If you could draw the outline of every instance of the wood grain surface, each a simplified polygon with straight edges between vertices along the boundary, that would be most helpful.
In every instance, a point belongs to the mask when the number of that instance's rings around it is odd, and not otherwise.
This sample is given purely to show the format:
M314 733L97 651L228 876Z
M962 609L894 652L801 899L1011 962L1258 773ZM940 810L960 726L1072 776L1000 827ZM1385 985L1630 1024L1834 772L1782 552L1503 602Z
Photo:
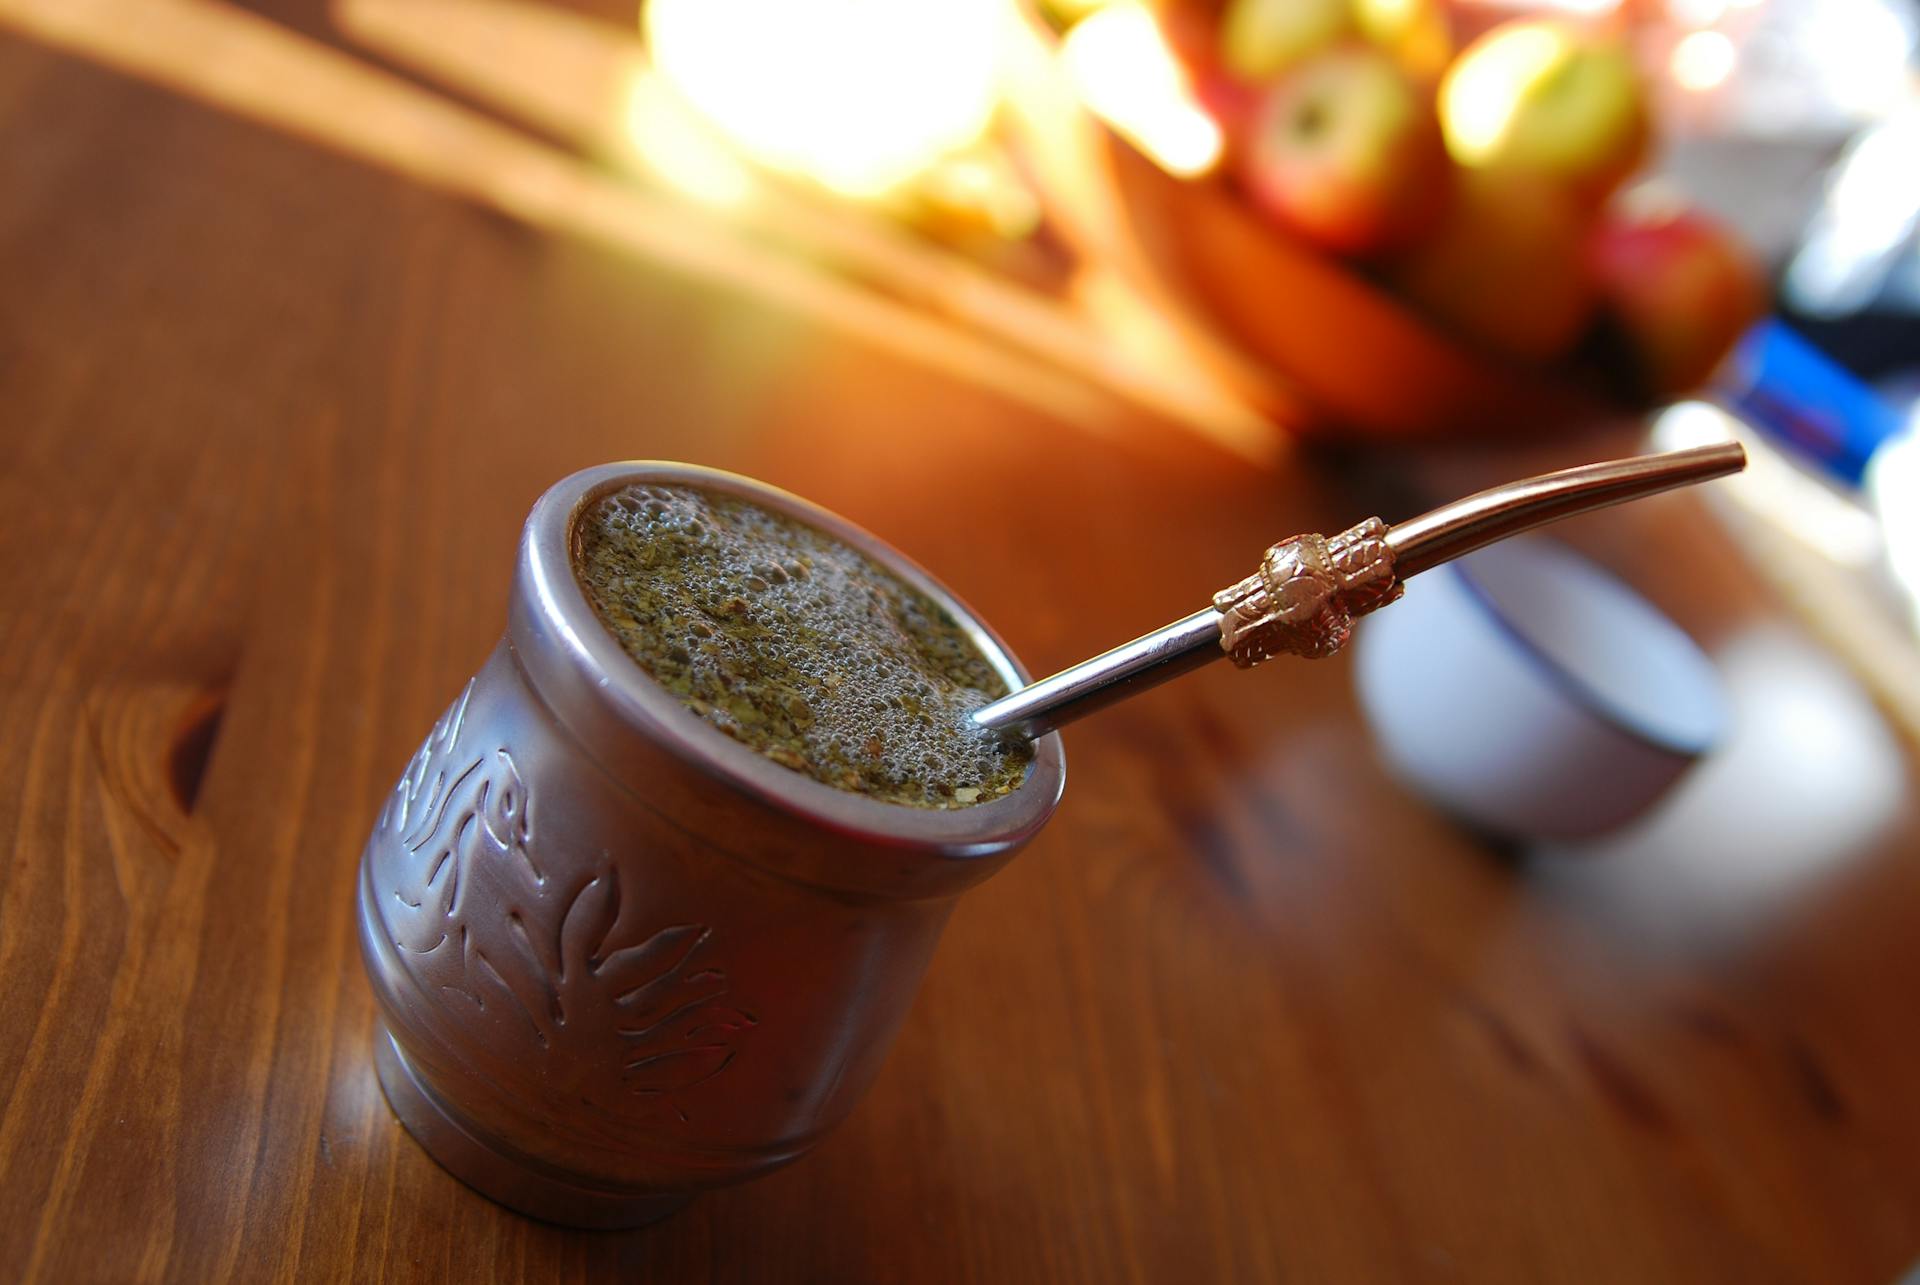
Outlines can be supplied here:
M573 1233L504 1212L438 1170L387 1112L368 1057L374 1012L352 939L354 862L381 800L423 732L498 637L518 523L551 480L605 459L666 456L737 469L803 493L882 533L944 577L1043 671L1186 612L1282 533L1346 526L1367 500L1325 462L1253 467L1086 390L1087 414L1070 420L713 285L521 223L21 38L0 38L0 989L0 1278L45 1281L1889 1281L1920 1255L1920 835L1912 758L1836 665L1786 622L1698 502L1675 496L1585 522L1572 535L1682 619L1738 681L1736 740L1658 823L1609 855L1496 852L1390 782L1357 719L1346 661L1206 671L1070 731L1068 800L1027 854L962 902L887 1068L857 1113L806 1160L637 1233Z

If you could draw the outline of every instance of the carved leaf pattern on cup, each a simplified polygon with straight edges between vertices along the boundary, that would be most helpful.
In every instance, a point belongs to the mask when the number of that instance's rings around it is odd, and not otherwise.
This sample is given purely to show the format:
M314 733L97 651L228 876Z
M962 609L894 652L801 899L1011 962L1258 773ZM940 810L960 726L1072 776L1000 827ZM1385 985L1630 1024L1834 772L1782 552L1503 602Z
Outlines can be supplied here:
M486 1033L489 1048L504 1050L530 1042L545 1052L566 1051L586 1065L603 1064L626 1092L660 1096L693 1087L724 1069L734 1057L734 1037L757 1024L753 1015L726 1002L727 974L696 959L712 935L703 924L675 924L645 935L622 921L626 902L616 869L609 864L563 899L532 853L533 813L528 789L508 748L462 751L460 741L473 688L472 682L428 735L383 811L376 834L395 846L400 878L384 911L394 945L419 959L421 981L433 975L444 998L459 1002ZM484 887L474 906L486 906L487 923L469 923L468 900L475 885ZM669 1102L670 1109L684 1122L686 1112Z
M394 888L393 897L402 907L396 946L420 954L436 948L458 923L462 892L472 879L474 862L487 855L516 862L535 889L547 882L530 851L531 826L528 790L508 748L499 746L493 753L460 753L459 740L474 686L471 679L462 694L439 720L407 768L381 816L378 830L398 842L412 866L424 871L425 879L412 888Z
M616 1032L626 1047L620 1076L631 1093L662 1094L689 1088L721 1072L734 1058L733 1036L758 1024L755 1016L727 1002L727 977L723 969L703 965L696 958L711 937L711 928L693 924L672 925L628 944L620 944L621 889L617 872L610 866L585 884L571 901L560 926L555 1039L567 1038L570 1014L616 1012Z

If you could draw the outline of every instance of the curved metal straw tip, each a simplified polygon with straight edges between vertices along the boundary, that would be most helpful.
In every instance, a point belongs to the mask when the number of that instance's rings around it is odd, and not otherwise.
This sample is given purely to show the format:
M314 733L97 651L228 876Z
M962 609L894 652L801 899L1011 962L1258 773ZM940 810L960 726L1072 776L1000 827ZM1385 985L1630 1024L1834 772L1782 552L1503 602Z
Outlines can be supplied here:
M1730 442L1580 466L1504 484L1455 501L1390 528L1384 539L1393 552L1396 575L1402 580L1502 539L1554 521L1740 471L1746 466L1746 452L1738 442Z
M1743 447L1729 443L1581 466L1493 487L1389 528L1373 518L1332 539L1314 535L1297 536L1270 547L1255 574L1214 596L1215 605L1003 697L974 712L975 725L1002 735L1037 737L1107 705L1224 656L1247 668L1280 652L1319 657L1340 649L1354 618L1397 599L1400 581L1492 543L1551 522L1739 471L1747 463Z

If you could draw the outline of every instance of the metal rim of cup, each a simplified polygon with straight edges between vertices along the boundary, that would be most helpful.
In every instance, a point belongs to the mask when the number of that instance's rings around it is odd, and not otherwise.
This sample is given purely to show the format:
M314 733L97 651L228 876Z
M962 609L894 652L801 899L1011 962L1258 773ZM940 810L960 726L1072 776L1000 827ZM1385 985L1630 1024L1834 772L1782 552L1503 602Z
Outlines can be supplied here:
M1002 798L955 809L925 809L880 801L841 790L778 764L695 716L678 697L656 683L603 626L576 580L572 558L574 525L587 506L617 488L647 484L687 486L736 496L798 520L858 550L944 607L1012 689L1030 681L1024 668L975 611L920 566L887 542L810 501L747 477L702 466L666 461L627 461L582 470L556 483L535 504L522 535L519 572L531 603L516 602L508 639L519 650L540 652L533 665L523 655L521 665L558 719L572 726L569 692L587 692L626 729L657 744L743 793L792 816L859 842L920 850L948 858L992 855L1019 847L1046 823L1063 795L1064 753L1057 733L1034 741L1034 759L1020 785ZM565 684L543 683L555 664L571 671ZM542 645L525 646L537 623ZM539 622L520 619L522 605L536 613Z

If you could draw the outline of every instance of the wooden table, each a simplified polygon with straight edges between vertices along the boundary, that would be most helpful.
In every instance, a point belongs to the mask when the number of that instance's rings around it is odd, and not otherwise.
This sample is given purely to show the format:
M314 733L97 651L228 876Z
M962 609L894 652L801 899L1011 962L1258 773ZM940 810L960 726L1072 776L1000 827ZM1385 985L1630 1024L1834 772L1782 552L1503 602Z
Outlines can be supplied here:
M1584 523L1574 537L1632 577L1715 650L1735 682L1742 731L1663 822L1606 858L1495 853L1392 784L1357 720L1345 661L1202 672L1068 733L1071 785L1057 820L1015 865L962 902L890 1062L860 1110L806 1160L630 1235L568 1232L497 1209L437 1169L388 1114L368 1059L373 1012L352 937L354 861L379 803L426 727L498 636L517 525L549 481L607 458L660 455L734 468L799 491L884 534L943 575L1043 671L1189 610L1278 533L1345 526L1362 504L1325 463L1249 464L1087 387L1047 412L1005 378L979 380L738 289L612 252L18 35L0 39L0 829L10 840L0 910L0 1276L24 1280L1729 1281L1887 1282L1920 1254L1920 827L1913 760L1840 671L1786 620L1697 501L1673 497Z

